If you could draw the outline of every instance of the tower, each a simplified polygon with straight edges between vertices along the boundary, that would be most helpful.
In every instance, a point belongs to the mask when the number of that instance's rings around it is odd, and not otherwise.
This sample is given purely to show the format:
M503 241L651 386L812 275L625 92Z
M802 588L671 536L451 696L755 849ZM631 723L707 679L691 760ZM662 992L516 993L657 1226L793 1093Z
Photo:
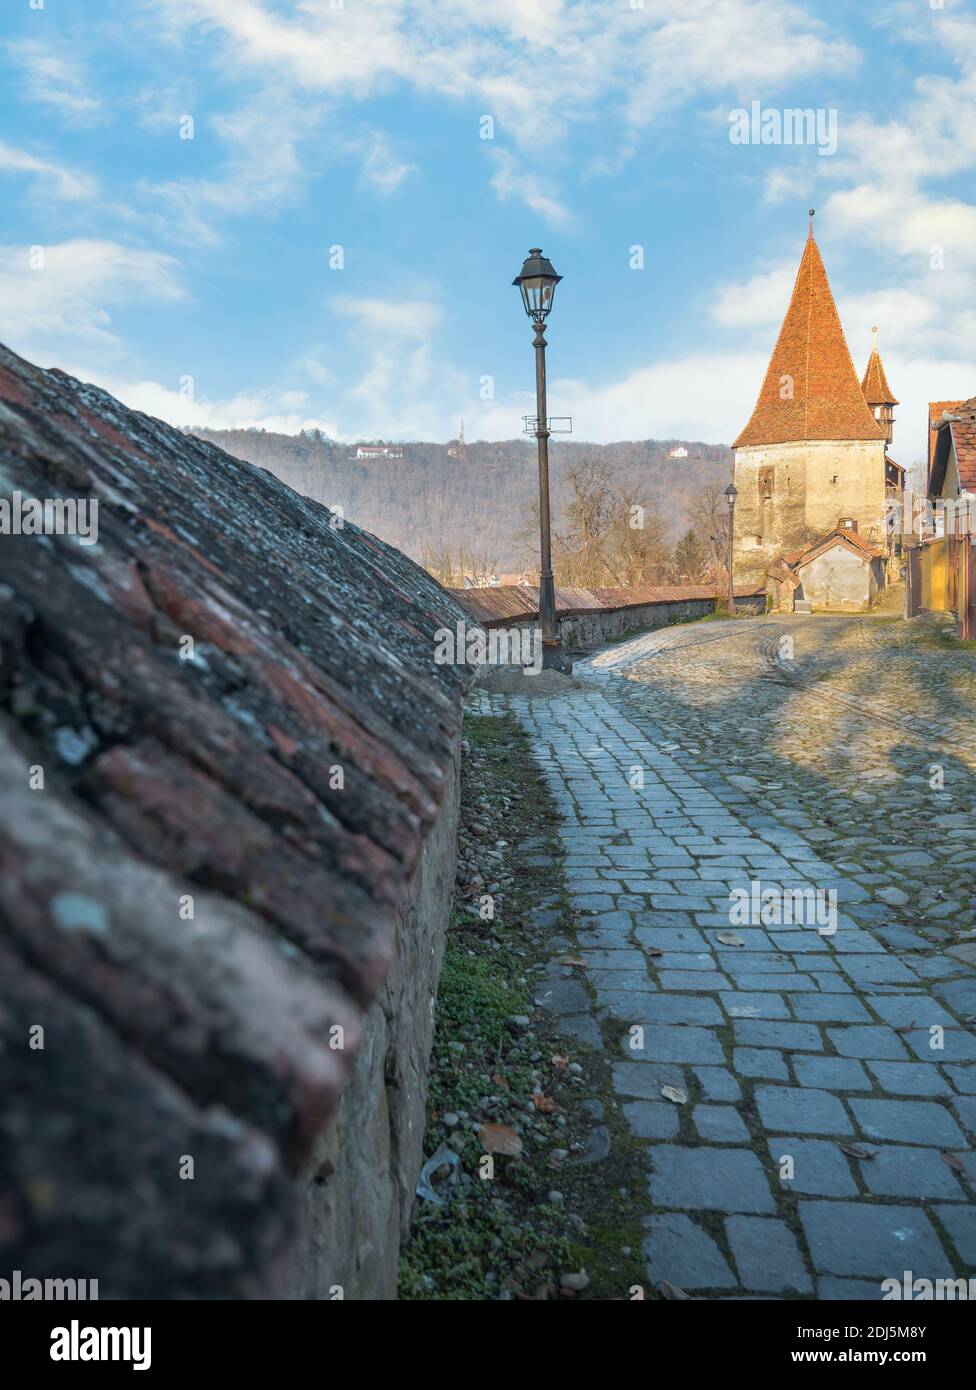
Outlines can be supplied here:
M894 417L893 408L899 403L894 396L888 383L878 349L878 327L872 327L873 341L872 349L862 382L862 390L873 415L884 431L887 444L890 445L892 441Z
M761 580L771 562L799 549L833 529L841 518L851 521L865 539L879 540L884 532L886 431L869 406L854 367L814 233L812 209L809 231L791 297L754 410L734 444L738 499L735 511L735 566L737 578Z

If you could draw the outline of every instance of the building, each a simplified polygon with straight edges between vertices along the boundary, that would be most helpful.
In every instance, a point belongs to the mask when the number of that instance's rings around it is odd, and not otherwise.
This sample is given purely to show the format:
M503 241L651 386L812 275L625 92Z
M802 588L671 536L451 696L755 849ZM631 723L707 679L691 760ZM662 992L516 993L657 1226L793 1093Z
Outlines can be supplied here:
M872 351L861 384L863 394L874 416L884 431L887 446L891 444L892 440L894 416L894 408L898 403L889 386L878 349L878 327L872 327L873 342Z
M382 445L363 445L356 448L356 460L371 459L398 460L404 457L403 449Z
M682 446L678 446L668 451L668 457L675 459L683 459L688 457L689 453L688 449Z
M464 433L464 421L462 416L457 438L449 444L447 451L448 457L462 460L466 460L466 443Z
M787 557L787 562L798 582L793 594L794 608L809 605L810 610L863 610L871 605L885 586L885 551L883 547L864 540L856 530L842 522L833 531L798 555Z
M930 500L955 499L964 496L976 496L976 396L964 402L940 402L930 405L930 441L927 495ZM933 414L937 409L942 411L940 415Z
M735 514L734 561L737 580L762 580L770 566L823 541L842 523L872 546L884 547L886 499L903 487L904 471L886 455L893 424L894 399L875 343L862 383L856 373L813 231L813 217L788 309L770 360L755 409L733 445L738 496Z

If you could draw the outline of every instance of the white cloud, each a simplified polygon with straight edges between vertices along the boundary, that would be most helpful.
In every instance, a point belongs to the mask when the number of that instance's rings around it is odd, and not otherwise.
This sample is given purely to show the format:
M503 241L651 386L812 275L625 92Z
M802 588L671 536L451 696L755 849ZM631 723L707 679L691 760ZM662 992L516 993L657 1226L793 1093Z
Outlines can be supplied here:
M60 200L70 201L94 198L97 187L95 180L61 165L0 141L0 172L15 174L25 174L33 178L40 191Z
M552 193L547 191L548 181L523 168L517 158L507 151L498 149L490 152L496 170L489 183L503 202L515 197L550 224L562 225L571 220L569 212Z
M214 178L189 177L141 185L141 190L162 204L166 215L145 220L159 231L169 231L188 244L215 245L221 240L213 222L221 217L248 215L260 211L276 211L293 202L307 174L297 149L299 140L313 129L320 115L317 108L270 87L252 94L246 105L212 118L211 127L227 148L226 159ZM197 128L194 140L179 141L189 166L196 167L194 152L204 131ZM174 144L179 139L176 120L171 127Z
M0 339L20 354L58 366L82 347L92 360L117 353L121 345L111 329L110 306L140 302L173 303L186 297L178 278L176 261L159 253L126 247L110 241L79 239L43 247L43 266L32 269L31 248L24 246L0 246Z
M499 135L534 160L556 148L573 128L592 121L599 110L620 154L634 149L633 131L699 99L703 93L721 93L737 99L770 92L816 72L850 72L860 59L855 47L788 0L712 0L706 4L677 6L670 0L647 0L636 10L619 0L500 0L487 8L481 0L372 0L371 4L334 7L330 0L306 0L287 15L261 0L153 0L170 33L216 32L225 46L224 64L282 84L347 102L367 100L400 85L460 103L471 111L493 116ZM563 219L566 210L551 184L553 165L549 159L548 179L540 180L538 167L524 172L504 155L490 182L502 199L516 196L549 220Z
M51 107L73 122L87 125L101 110L101 100L94 92L91 80L78 58L54 51L48 41L22 40L5 43L4 48L23 77L25 93L28 99Z
M339 297L330 301L335 311L348 318L354 319L358 327L366 333L386 338L427 340L441 318L441 309L431 300L387 300L376 298L349 298Z
M362 170L361 175L363 182L382 194L389 195L397 191L409 174L416 171L416 166L397 157L383 132L373 132L362 145Z
M786 264L753 276L742 283L726 285L714 291L713 319L723 326L737 328L763 326L781 323L785 315L797 274L798 261L794 264Z
M577 380L556 378L549 382L550 413L572 415L574 438L593 442L672 437L730 442L744 425L758 393L767 359L759 353L696 353L676 360L636 368L619 381L596 385ZM519 393L488 407L464 412L471 423L469 438L511 438L519 432L522 414L534 414L534 394Z
M132 381L110 373L92 373L82 370L71 373L93 381L128 406L178 427L225 429L263 428L269 431L294 434L305 428L320 428L328 435L336 437L335 425L311 409L306 393L300 390L268 389L241 392L225 398L196 395L190 400L180 391L153 380Z

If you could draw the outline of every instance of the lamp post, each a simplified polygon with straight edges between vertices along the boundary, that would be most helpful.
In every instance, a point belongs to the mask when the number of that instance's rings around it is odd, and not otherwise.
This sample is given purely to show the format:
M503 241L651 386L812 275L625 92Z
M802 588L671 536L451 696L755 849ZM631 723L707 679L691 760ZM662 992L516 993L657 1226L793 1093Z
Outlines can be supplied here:
M555 288L561 278L539 248L532 248L513 284L519 287L526 312L535 330L534 344L535 350L537 411L535 435L537 440L540 506L540 566L539 609L543 651L543 667L571 671L571 663L562 650L557 637L554 585L551 560L550 507L548 457L549 422L547 412L545 341L545 321L551 309Z
M729 509L728 569L728 605L730 617L735 614L735 605L733 581L734 520L735 507L738 493L734 483L730 483L724 493Z

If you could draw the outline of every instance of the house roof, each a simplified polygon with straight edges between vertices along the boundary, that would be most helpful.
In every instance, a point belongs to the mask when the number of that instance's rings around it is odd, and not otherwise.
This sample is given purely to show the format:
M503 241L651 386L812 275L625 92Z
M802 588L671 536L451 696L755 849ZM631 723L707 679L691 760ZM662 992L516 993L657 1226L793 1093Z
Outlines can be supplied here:
M937 440L938 430L946 413L951 413L958 409L963 402L958 400L929 402L928 411L929 428L928 433L928 457L927 464L928 494L932 495L931 482L935 447Z
M881 358L876 345L872 349L861 385L864 396L869 405L873 407L880 404L897 405L898 401L894 396L888 383Z
M436 630L466 616L447 592L401 553L293 491L274 476L56 371L41 371L0 346L0 468L7 497L97 499L97 545L73 537L6 534L0 540L0 1111L0 1270L21 1268L33 1277L98 1278L103 1298L235 1298L266 1293L288 1252L300 1196L293 1179L336 1107L362 1029L361 1016L388 976L414 869L451 785L465 671L433 660ZM195 1181L177 1181L179 1155L194 1155ZM29 1026L46 1026L44 1050L27 1048ZM44 793L31 790L27 769L44 768ZM186 634L194 638L193 658L181 660Z
M960 402L940 402L930 406L930 448L928 490L929 496L940 495L948 463L950 444L955 453L961 490L976 493L976 397ZM932 413L936 406L942 406L948 413L948 419L943 415L936 416Z
M837 546L845 547L862 559L870 560L883 557L885 551L862 537L856 532L846 527L837 527L803 550L784 557L791 568L796 570L809 563L825 552Z
M853 365L818 246L811 232L805 247L787 312L771 357L755 409L733 447L817 440L884 440L884 432L870 410ZM783 399L786 379L792 382L792 392Z

